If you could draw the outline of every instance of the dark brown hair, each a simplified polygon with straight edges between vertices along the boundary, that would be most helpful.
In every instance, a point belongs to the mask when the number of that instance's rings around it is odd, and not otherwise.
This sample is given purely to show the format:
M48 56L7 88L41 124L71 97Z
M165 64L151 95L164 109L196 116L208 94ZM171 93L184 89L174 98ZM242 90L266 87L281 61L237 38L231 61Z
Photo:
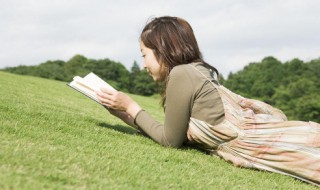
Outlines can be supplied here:
M200 51L192 28L189 23L185 20L181 18L168 16L164 16L151 19L151 20L144 28L140 36L141 42L148 48L152 49L155 56L160 65L161 70L160 75L160 80L164 81L162 97L162 103L164 106L165 100L165 90L168 76L173 67L183 64L188 64L194 62L201 62L208 68L214 71L218 75L217 69L203 61L201 52Z

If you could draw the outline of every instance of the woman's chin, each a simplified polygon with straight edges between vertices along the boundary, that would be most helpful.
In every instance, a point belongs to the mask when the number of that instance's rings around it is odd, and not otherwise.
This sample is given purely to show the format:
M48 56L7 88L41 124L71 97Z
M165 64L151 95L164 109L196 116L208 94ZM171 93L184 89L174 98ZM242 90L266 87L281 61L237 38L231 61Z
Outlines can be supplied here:
M149 74L152 78L154 81L159 82L160 82L160 77L158 76L152 75L154 74L149 73Z
M157 77L153 76L152 77L154 81L158 81L159 79Z

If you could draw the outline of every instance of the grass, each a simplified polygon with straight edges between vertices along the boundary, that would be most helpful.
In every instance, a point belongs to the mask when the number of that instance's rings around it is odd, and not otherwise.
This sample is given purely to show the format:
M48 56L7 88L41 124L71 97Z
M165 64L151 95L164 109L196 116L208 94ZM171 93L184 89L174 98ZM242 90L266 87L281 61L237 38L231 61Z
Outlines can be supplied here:
M181 149L167 148L162 147L151 140L137 134L135 130L126 125L116 118L112 116L101 106L68 87L62 82L27 76L23 76L0 72L0 189L238 189L315 189L317 188L290 177L268 172L237 168L217 157L213 157L197 150L188 148ZM131 95L146 110L159 120L163 120L162 110L156 97L146 97Z

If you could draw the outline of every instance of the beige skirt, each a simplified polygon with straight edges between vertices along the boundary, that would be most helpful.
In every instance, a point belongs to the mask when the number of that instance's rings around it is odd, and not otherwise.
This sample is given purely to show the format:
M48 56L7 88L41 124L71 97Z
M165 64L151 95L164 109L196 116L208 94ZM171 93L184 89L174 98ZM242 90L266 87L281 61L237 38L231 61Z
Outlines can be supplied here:
M265 170L291 176L316 185L320 187L320 127L319 123L298 121L287 121L286 116L279 110L271 106L260 101L244 98L230 91L224 87L212 83L217 89L222 99L224 105L225 117L224 121L217 125L213 126L203 121L192 118L190 120L188 134L188 139L192 142L196 143L203 148L212 152L218 155L222 158L234 164L235 166Z

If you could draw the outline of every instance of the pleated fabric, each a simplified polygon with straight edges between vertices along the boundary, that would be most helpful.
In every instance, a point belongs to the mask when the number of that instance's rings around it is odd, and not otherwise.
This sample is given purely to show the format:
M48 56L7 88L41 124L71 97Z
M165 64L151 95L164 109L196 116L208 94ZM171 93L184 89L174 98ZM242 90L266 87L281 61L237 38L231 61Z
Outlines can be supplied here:
M223 86L214 83L208 79L218 91L221 97L224 106L225 116L224 121L217 125L213 126L203 121L194 118L190 118L188 133L188 139L192 142L197 144L202 148L215 154L239 167L252 168L269 171L291 176L318 186L320 186L320 125L314 122L294 121L288 121L283 112L261 101L245 98L232 92Z

